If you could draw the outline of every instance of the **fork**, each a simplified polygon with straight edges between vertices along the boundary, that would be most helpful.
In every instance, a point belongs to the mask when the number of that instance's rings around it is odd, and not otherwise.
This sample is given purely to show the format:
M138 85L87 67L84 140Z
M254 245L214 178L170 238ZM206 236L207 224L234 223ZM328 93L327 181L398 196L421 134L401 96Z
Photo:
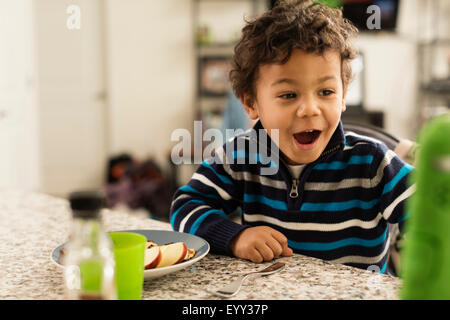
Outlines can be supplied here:
M243 281L249 277L254 275L258 275L263 276L271 274L283 269L286 264L278 262L262 270L248 273L242 275L232 282L224 287L218 290L214 290L206 289L206 291L212 294L219 296L228 298L236 295L239 291L242 285Z

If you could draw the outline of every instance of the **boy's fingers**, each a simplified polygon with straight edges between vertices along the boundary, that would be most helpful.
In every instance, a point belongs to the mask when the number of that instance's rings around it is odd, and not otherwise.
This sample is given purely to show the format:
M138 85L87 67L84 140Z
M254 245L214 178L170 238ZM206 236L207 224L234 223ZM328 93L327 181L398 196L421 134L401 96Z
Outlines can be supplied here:
M284 249L281 255L284 256L291 256L293 254L293 250L291 248L288 247L284 248Z
M273 238L274 238L279 242L283 249L287 248L288 244L287 238L280 232L274 229L272 231L271 229L271 234Z
M282 246L275 238L271 237L266 241L267 246L272 250L274 257L278 257L282 254L284 249L283 248Z
M262 242L257 244L256 248L259 252L262 257L263 257L264 261L269 261L273 259L274 258L274 254L272 250L265 242Z
M288 241L286 237L280 232L274 229L271 232L272 237L275 238L282 247L282 251L281 255L284 256L290 256L293 254L293 250L292 249L288 247Z
M262 255L260 253L256 248L253 248L249 253L249 260L250 260L255 263L259 263L263 261L264 260Z

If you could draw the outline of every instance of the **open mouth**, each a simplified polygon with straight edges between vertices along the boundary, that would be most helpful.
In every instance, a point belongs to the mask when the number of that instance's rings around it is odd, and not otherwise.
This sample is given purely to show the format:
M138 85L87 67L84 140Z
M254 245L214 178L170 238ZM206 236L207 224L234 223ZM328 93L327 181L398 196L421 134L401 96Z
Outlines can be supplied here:
M308 146L308 145L312 145L316 142L322 132L319 130L304 130L306 131L299 132L294 134L294 138L299 145Z

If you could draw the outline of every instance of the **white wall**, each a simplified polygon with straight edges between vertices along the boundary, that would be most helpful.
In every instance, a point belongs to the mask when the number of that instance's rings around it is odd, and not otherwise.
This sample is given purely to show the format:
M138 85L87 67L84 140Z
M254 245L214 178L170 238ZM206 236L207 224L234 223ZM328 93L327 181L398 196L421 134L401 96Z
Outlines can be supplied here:
M39 144L40 154L41 192L64 196L73 190L97 188L103 185L106 160L105 114L103 96L105 90L103 68L102 36L101 29L102 8L100 0L33 0L33 8L36 49L37 87L38 93L36 102L38 106L40 134ZM67 27L68 14L66 9L72 4L80 7L81 20L80 29L71 29Z
M191 16L191 1L181 0L149 1L145 0L107 0L106 5L107 33L107 78L109 98L111 138L111 153L127 151L138 157L155 156L160 163L165 163L171 147L170 137L173 130L177 128L191 128L193 119L194 75L193 34Z
M415 122L416 94L416 48L415 43L395 35L380 34L378 35L361 35L356 42L356 44L365 57L365 87L366 92L365 103L366 110L379 110L384 112L385 120L385 129L389 132L395 135L406 138L411 138L414 134L411 124Z
M39 163L37 109L35 101L35 75L33 51L34 47L33 38L33 20L31 0L18 0L14 1L0 1L0 43L2 43L0 54L0 109L2 113L0 121L0 187L29 189L36 190L39 185Z

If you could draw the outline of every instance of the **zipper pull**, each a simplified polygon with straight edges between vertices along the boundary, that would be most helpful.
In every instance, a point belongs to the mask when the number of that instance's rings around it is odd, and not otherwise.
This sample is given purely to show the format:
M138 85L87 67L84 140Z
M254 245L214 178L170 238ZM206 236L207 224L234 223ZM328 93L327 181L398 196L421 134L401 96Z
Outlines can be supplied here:
M292 185L290 193L290 197L293 198L297 198L299 194L298 193L298 181L300 180L296 179L293 179Z

